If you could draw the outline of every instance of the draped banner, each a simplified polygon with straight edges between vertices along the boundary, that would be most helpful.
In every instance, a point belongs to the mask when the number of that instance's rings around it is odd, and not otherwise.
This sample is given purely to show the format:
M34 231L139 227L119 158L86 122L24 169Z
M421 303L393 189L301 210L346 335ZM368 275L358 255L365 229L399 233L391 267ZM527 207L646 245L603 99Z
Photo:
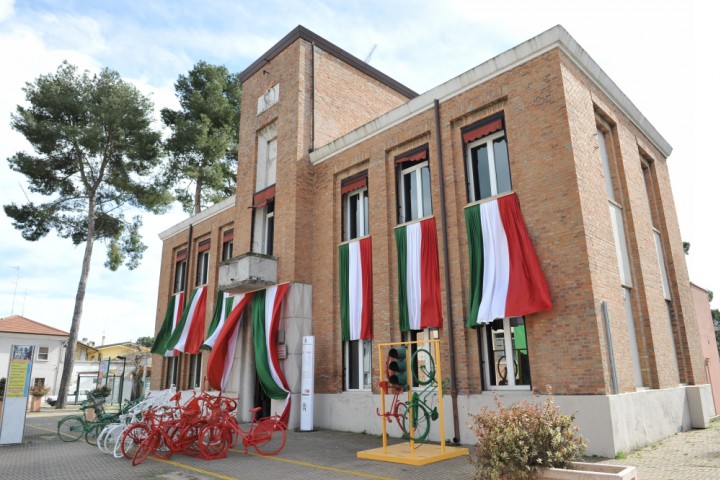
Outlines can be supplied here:
M238 336L243 320L245 310L253 297L253 293L249 293L233 297L237 301L225 320L222 325L216 331L217 334L213 342L213 346L208 360L207 375L209 384L211 388L222 391L225 389L236 353Z
M290 414L290 390L279 364L277 340L280 317L280 309L282 301L290 285L286 283L268 288L264 291L255 292L252 304L253 338L257 375L263 389L269 398L277 400L286 399L285 406L281 417L286 425Z
M516 317L552 309L552 305L546 281L541 269L522 215L515 193L465 208L465 213L470 259L470 296L469 315L465 326L473 327L479 324L492 322L495 318Z
M172 351L170 355L166 355L167 349L167 343L171 336L174 328L181 318L184 298L184 292L178 292L170 297L164 319L160 329L157 334L150 352L161 355L172 356Z
M402 226L395 229L396 242L398 253L399 301L400 325L401 331L418 330L430 327L442 327L442 321L437 236L434 216L421 221Z
M233 309L242 299L242 295L233 296L225 292L219 291L217 297L210 326L209 325L207 337L201 348L208 350L212 349L221 330L228 316Z
M339 246L340 275L340 301L342 341L365 339L370 339L372 335L372 245L370 236L362 239L346 243Z
M192 354L197 354L204 339L205 317L207 289L206 286L201 286L194 289L189 299L188 304L183 313L182 317L166 346L168 350L174 349L180 352Z

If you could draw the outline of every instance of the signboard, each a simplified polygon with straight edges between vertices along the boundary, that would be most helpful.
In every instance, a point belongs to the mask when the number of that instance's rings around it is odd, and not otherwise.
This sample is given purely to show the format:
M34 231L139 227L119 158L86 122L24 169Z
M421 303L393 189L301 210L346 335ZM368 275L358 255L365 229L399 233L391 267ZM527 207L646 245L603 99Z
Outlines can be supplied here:
M11 350L2 414L2 423L0 423L0 445L22 443L28 397L28 393L32 370L32 361L34 353L34 345L12 345Z
M302 340L302 356L301 379L301 401L300 424L300 431L313 431L314 423L314 355L315 348L314 336L304 336Z

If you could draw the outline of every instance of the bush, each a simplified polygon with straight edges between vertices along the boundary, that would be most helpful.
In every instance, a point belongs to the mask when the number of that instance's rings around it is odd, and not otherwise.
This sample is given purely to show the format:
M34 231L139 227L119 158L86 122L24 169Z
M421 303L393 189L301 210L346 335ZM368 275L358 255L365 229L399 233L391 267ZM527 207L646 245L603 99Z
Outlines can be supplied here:
M50 388L49 387L45 387L43 384L39 384L33 386L29 388L29 394L34 397L42 397L48 394L50 390Z
M485 407L476 415L471 415L473 423L468 425L476 434L477 442L471 462L476 466L476 479L485 480L496 480L501 478L511 480L522 480L535 478L539 474L541 469L547 467L566 468L571 461L580 458L585 451L586 445L573 422L574 416L563 415L553 401L550 391L544 402L539 400L518 402L509 407L504 406L495 395L496 410Z
M88 391L88 396L97 399L101 399L106 397L110 395L111 391L111 390L107 385L103 385L105 386L98 387L89 392Z

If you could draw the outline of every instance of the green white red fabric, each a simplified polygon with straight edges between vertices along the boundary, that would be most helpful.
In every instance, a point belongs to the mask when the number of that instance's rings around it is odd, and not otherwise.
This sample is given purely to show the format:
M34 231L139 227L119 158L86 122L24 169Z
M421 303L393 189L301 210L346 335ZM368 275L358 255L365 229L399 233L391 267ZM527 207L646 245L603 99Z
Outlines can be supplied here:
M182 309L184 301L184 292L180 292L172 295L168 303L168 305L164 319L160 329L157 334L150 352L161 355L165 355L167 351L166 345L171 336L176 324L179 322L182 315ZM169 356L173 356L171 351Z
M469 315L466 323L466 327L473 327L483 323L488 323L498 318L523 316L529 314L552 309L552 304L546 282L533 247L515 193L465 208L465 213L470 259L470 296Z
M266 395L272 399L279 400L285 399L285 406L281 417L285 424L289 421L291 396L289 387L279 364L277 339L280 320L281 305L289 286L287 283L267 288L267 290L255 292L252 303L253 339L257 376Z
M168 350L174 349L180 352L192 354L197 354L203 342L205 326L206 302L207 290L206 286L201 286L194 289L183 312L182 316L171 337L168 341L167 346Z
M442 326L442 314L440 292L439 265L436 228L434 218L430 217L421 221L402 226L395 229L396 242L398 254L399 301L400 329L404 332Z
M253 296L253 292L232 297L226 300L232 300L234 306L221 326L216 330L217 334L213 342L213 347L208 360L207 376L210 387L217 390L223 391L227 384L237 349L237 341L239 336L240 328L243 322L246 308Z
M244 295L231 295L226 292L219 291L217 297L210 326L208 328L208 335L201 348L206 349L212 349L223 326L228 316L233 309L241 300Z
M372 316L373 308L372 285L372 245L370 236L358 240L339 245L340 277L340 301L342 341L347 341L363 339L370 339L372 335Z

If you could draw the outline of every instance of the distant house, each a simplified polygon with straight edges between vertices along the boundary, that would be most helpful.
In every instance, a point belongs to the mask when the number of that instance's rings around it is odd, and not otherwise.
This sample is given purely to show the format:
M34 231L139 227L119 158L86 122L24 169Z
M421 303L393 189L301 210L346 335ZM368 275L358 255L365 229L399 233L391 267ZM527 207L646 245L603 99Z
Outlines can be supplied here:
M31 385L42 384L51 388L50 394L56 393L59 386L62 373L62 367L64 360L64 351L69 337L69 333L43 324L18 315L13 315L6 317L0 318L0 378L6 378L9 365L9 356L12 345L31 345L35 347L31 380Z

